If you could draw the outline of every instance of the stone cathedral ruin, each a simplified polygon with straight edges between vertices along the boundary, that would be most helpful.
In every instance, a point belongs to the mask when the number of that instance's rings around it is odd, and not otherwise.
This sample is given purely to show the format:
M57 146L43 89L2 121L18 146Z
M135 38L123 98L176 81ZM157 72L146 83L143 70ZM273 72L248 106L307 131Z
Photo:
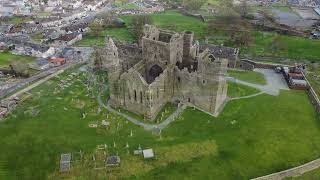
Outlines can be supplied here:
M150 25L145 25L144 30L144 35L141 41L142 47L131 45L118 45L118 48L112 39L108 37L106 45L100 52L100 60L95 62L108 71L108 76L110 95L109 104L113 107L120 107L132 112L142 115L148 119L154 119L158 113L164 106L168 102L182 103L194 106L213 115L217 115L222 108L227 98L227 84L226 79L227 67L235 67L239 50L231 48L228 49L221 46L217 47L212 45L199 45L199 42L194 40L194 36L193 32L187 31L180 33L162 30Z

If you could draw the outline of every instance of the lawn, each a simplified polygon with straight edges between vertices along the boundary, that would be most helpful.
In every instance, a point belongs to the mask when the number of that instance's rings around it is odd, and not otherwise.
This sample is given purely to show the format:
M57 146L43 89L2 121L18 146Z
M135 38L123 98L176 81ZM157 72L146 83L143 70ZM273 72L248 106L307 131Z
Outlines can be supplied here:
M314 67L311 65L309 66L308 67L307 78L310 83L315 91L318 95L319 97L320 95L320 67Z
M243 85L232 82L228 82L228 96L229 98L233 98L247 96L259 93L260 91L251 87L250 87Z
M35 60L35 58L33 57L26 56L14 55L8 52L3 52L1 53L0 51L0 67L4 67L8 66L11 62L17 61L26 62L24 63L29 63Z
M119 110L123 113L127 114L127 115L132 117L140 121L143 121L151 124L154 123L159 123L167 119L170 115L174 113L177 109L176 105L172 103L168 103L164 105L164 106L157 115L153 121L152 121L149 119L144 119L143 115L137 114L126 110L122 108L117 109Z
M320 60L320 51L317 50L320 48L320 41L314 40L299 37L280 35L275 34L277 33L263 32L259 32L257 31L252 33L253 42L251 46L242 50L242 53L247 53L254 54L260 56L281 57L285 57L293 59L300 59L315 60ZM277 46L272 46L272 44L278 36L278 41Z
M282 57L293 59L306 59L316 61L318 61L320 56L320 41L298 37L282 35L278 35L277 33L254 31L251 34L252 42L249 47L245 47L241 48L241 53L247 54L251 54L259 56ZM205 37L207 29L207 23L202 23L199 19L192 17L182 15L177 11L171 10L163 13L155 14L151 15L155 25L161 28L167 29L179 32L187 30L195 31L196 39L203 41ZM95 37L85 36L83 40L78 43L79 46L91 46L95 44L100 45L104 45L104 36L108 35L122 41L132 42L136 40L130 32L130 27L126 28L108 29L104 30L99 37ZM228 32L216 32L214 33L210 34L214 34L208 37L210 43L219 44L224 44L228 46L235 46L230 44ZM130 25L133 16L131 15L120 16L125 21L127 25ZM278 41L276 45L272 45L276 37Z
M176 11L166 11L165 13L153 14L151 16L153 20L155 25L161 28L177 31L178 32L188 30L194 31L197 38L202 39L204 38L206 24L202 22L198 19L191 17L185 16ZM117 28L111 29L109 28L103 31L99 37L93 37L88 35L84 36L83 40L79 41L76 45L81 46L91 46L95 44L100 45L104 45L104 36L110 36L116 39L121 41L132 42L136 40L130 31L130 27L126 28ZM119 18L123 19L126 24L130 26L133 16L127 15L126 16L122 16Z
M316 113L304 92L300 91L282 91L279 97L262 95L249 99L238 100L229 102L219 117L215 118L190 107L158 137L147 131L130 123L126 123L122 118L103 110L98 114L99 110L96 98L87 93L86 86L76 79L71 79L72 85L58 91L57 84L59 79L55 78L32 90L33 97L17 108L13 114L0 124L0 179L12 180L17 179L111 179L119 178L134 179L247 179L286 169L320 157L320 123ZM97 153L96 147L100 144L107 144L107 155L118 154L121 158L121 166L107 172L102 170L93 170L88 162L93 153ZM58 171L60 154L67 152L77 152L81 149L85 154L85 160L82 164L73 163L73 169L70 173L62 174ZM137 149L139 145L143 148L154 148L156 159L147 161L138 156L132 155L132 151ZM111 123L109 128L89 128L88 124L106 119ZM69 78L71 70L59 76L65 80ZM80 74L79 79L86 81L85 75Z
M133 36L129 31L127 28L108 28L101 32L99 37L87 35L80 41L79 41L74 45L77 46L91 46L95 45L100 46L104 46L105 44L105 37L109 36L123 42L132 42L135 40Z
M233 77L237 79L246 81L252 83L263 85L266 85L266 79L265 79L263 74L253 71L243 71L233 70L229 70L228 72L229 76Z

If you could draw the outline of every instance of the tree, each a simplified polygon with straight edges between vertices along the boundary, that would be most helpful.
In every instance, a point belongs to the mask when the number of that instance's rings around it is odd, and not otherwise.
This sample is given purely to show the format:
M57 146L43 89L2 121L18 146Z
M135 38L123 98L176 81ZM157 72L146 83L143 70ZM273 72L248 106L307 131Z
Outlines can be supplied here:
M18 77L20 76L23 77L29 77L29 72L28 70L29 68L27 64L20 61L15 61L13 62L9 65L9 66L12 72L12 74L13 74Z
M247 3L247 0L241 0L240 4L236 7L235 8L238 13L243 17L247 17L249 9L249 7Z
M113 22L116 17L110 12L105 12L107 13L103 13L98 16L98 17L102 19L102 22L104 27L108 27L112 26Z
M207 1L208 0L183 0L182 2L182 6L186 9L192 11L196 11L200 9Z
M226 43L231 46L249 46L252 41L251 32L252 28L251 24L242 18L238 16L219 16L214 19L210 21L209 21L207 30L209 31L206 34L210 35L218 33L224 33L224 34L229 36L229 39L224 43Z
M93 22L89 25L90 31L91 29L90 34L92 36L99 36L99 35L103 29L103 28L100 22L95 21Z
M149 24L153 24L153 20L151 16L147 15L136 15L138 16L134 16L131 23L131 26L133 34L137 37L136 38L140 39L142 37L143 33L143 31L144 25Z
M235 16L234 9L234 7L233 0L222 0L220 4L220 15L223 16Z

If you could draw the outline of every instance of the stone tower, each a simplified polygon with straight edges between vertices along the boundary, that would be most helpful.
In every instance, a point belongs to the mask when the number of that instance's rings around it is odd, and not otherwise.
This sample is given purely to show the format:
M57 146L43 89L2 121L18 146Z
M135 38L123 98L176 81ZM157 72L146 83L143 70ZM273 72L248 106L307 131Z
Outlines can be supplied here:
M102 63L103 68L107 69L108 71L108 78L110 94L110 104L114 106L118 106L120 99L119 101L120 88L118 80L120 78L121 70L119 57L118 50L112 38L107 38L106 41L106 45L104 49L104 52L102 52L104 60Z

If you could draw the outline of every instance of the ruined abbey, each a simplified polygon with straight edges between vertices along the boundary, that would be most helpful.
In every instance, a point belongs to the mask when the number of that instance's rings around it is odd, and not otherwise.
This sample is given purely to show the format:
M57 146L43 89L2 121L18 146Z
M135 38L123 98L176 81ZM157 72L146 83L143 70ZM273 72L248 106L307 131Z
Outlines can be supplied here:
M194 36L193 32L187 31L180 33L162 30L147 24L144 28L144 35L141 42L141 47L134 45L115 45L114 41L110 38L107 39L106 47L103 48L102 53L98 62L100 66L108 70L108 77L110 93L110 105L114 107L120 107L132 112L142 115L148 119L153 120L166 103L170 102L187 104L198 108L213 115L217 115L226 101L227 95L227 84L226 79L227 67L234 67L236 64L238 50L208 45L199 45L199 42L194 40Z

